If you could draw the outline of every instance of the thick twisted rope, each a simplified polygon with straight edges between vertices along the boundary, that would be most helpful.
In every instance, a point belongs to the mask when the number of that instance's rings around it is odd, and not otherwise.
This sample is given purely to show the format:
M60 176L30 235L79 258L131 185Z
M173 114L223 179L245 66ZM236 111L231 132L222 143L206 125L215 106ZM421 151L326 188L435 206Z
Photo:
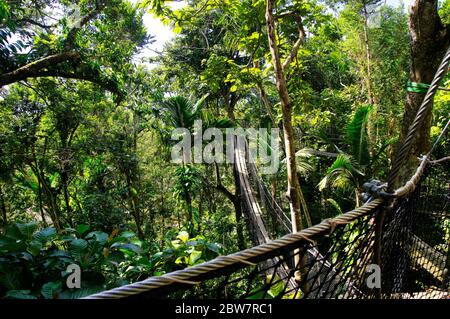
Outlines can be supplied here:
M192 285L198 284L197 278L208 273L219 272L227 267L236 266L241 269L247 265L252 265L259 260L263 260L278 254L286 249L298 247L301 243L308 242L312 242L314 238L322 234L328 234L333 232L337 227L346 225L364 216L372 214L384 203L384 199L380 198L376 198L360 207L336 217L324 220L320 223L316 225L300 231L286 235L279 239L226 256L220 256L210 261L188 268L163 275L151 277L145 280L92 295L83 299L117 299L136 295L150 291L150 290L177 283ZM428 155L423 157L422 161L415 173L408 182L394 192L394 197L403 197L413 191L418 184L428 162Z
M419 182L422 175L428 163L432 164L439 163L443 159L436 161L430 161L431 156L433 151L440 140L446 133L446 132L450 126L450 120L449 120L440 134L436 140L433 146L429 152L421 159L421 163L417 169L415 173L410 179L410 180L405 183L405 185L397 189L394 193L394 197L403 197L415 190L416 187Z
M450 64L450 47L449 47L437 71L425 97L421 104L412 124L409 128L408 133L394 161L388 180L388 192L394 188L393 183L399 173L401 167L406 159L407 156L411 149L415 137L418 130L422 125L427 114L431 111L433 99L446 72Z
M350 223L361 217L371 213L382 204L383 199L377 199L356 209L334 218L324 220L319 224L295 233L289 234L279 239L226 256L221 256L207 262L188 268L170 273L160 276L151 277L145 280L92 295L84 299L116 299L141 294L153 289L177 283L188 284L192 285L197 283L196 278L207 273L216 272L228 267L241 264L240 268L270 255L275 255L282 250L297 246L303 242L311 242L315 236L332 232L339 225L345 225Z

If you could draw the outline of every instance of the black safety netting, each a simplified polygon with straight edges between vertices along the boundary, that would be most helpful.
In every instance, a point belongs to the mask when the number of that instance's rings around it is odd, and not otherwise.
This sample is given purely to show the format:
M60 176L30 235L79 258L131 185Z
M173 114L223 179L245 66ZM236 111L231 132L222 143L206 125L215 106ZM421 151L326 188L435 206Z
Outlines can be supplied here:
M412 298L416 299L437 298L450 298L449 284L450 254L449 250L450 242L450 168L447 161L441 164L430 165L422 177L422 181L410 195L399 200L392 211L387 215L383 234L382 257L382 285L384 298Z
M190 298L271 299L332 298L362 298L371 296L373 292L367 285L367 277L371 273L367 271L367 266L372 263L374 238L374 218L369 215L360 218L345 226L338 226L331 234L308 240L302 240L291 247L275 250L251 260L253 265L239 263L233 266L210 272L195 279L200 283L193 285L177 283L148 291L143 295L156 297L181 298Z

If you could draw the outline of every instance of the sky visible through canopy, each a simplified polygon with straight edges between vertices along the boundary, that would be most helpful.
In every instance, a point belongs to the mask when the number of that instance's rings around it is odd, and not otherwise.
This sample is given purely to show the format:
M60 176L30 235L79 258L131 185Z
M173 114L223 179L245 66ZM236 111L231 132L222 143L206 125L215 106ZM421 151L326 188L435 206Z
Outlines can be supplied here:
M147 31L150 35L154 36L154 42L148 45L146 49L142 51L138 58L155 57L158 53L156 52L161 52L165 43L171 40L175 35L170 26L166 26L157 18L152 15L154 14L147 13L144 17L144 23L147 29ZM386 4L396 7L404 3L406 11L409 6L411 0L385 0ZM186 2L182 1L176 2L174 1L169 4L173 7L171 8L178 9L184 7ZM156 66L153 64L147 64L150 68ZM129 0L134 3L138 2L138 0Z

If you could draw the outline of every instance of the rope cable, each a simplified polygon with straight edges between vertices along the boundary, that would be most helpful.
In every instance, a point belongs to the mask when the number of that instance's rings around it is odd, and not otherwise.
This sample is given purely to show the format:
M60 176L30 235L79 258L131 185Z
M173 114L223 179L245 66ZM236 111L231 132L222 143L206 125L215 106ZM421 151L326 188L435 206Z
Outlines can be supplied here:
M404 162L411 149L416 133L421 126L427 114L431 111L432 103L431 103L446 72L450 63L450 48L449 46L437 71L425 97L422 102L415 117L413 122L409 128L408 133L394 161L388 180L388 191L392 191L394 186L393 182L397 177Z

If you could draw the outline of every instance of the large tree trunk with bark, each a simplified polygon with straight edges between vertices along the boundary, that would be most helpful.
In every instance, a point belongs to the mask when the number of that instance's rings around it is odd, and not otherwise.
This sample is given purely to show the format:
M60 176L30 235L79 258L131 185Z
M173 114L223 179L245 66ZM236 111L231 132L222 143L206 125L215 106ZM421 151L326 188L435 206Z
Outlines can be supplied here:
M450 26L444 27L438 14L437 5L437 0L415 0L410 11L409 25L411 40L410 48L411 52L410 81L414 82L430 84L441 61L450 43ZM398 178L394 182L395 187L400 186L411 177L418 164L418 157L428 152L430 148L430 131L432 120L431 111L426 117L424 122L415 135L415 139L405 164L401 167ZM425 93L420 93L408 92L404 113L400 139L400 143L403 142L418 110L425 96Z

